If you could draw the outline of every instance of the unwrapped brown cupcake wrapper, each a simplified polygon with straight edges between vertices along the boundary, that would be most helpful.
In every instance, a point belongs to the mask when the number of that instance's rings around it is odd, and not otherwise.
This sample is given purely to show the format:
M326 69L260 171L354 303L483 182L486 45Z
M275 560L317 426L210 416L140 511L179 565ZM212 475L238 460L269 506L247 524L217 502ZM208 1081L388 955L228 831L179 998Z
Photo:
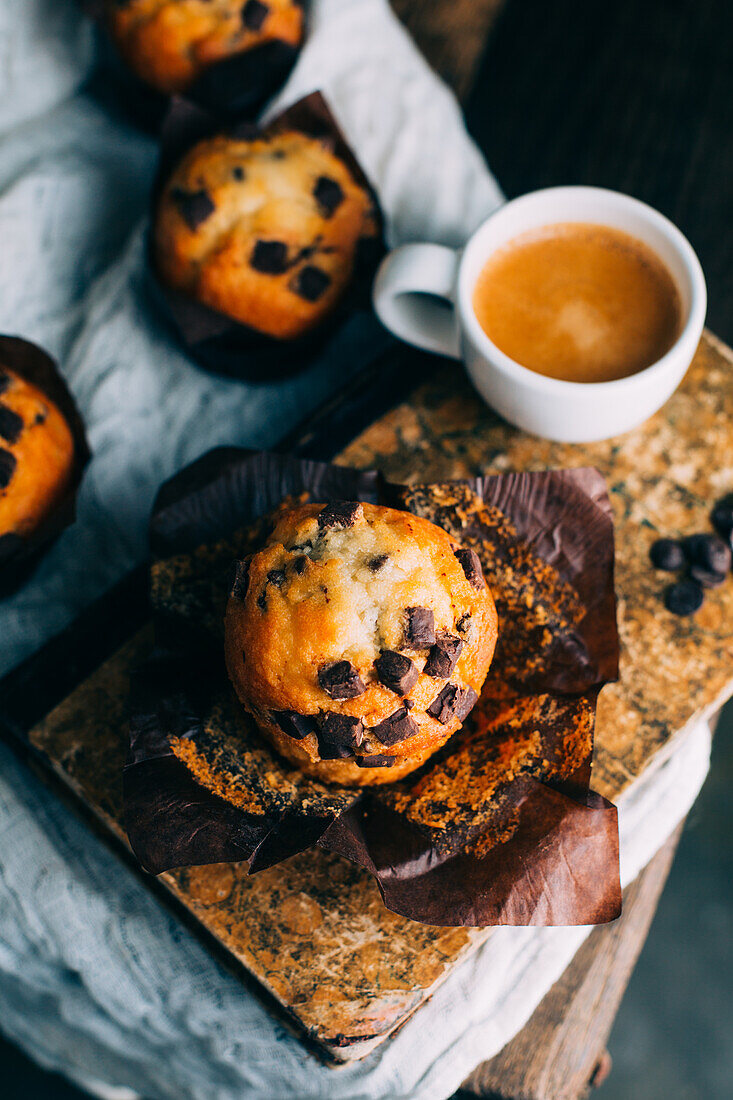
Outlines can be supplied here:
M151 539L155 557L151 592L158 636L156 651L134 677L129 761L124 774L126 825L133 851L153 874L175 866L248 859L252 873L316 844L360 864L374 876L388 908L411 919L433 925L580 924L610 921L620 913L617 810L589 789L596 696L603 683L617 675L618 648L613 587L613 525L602 477L591 469L508 475L418 488L390 485L379 474L259 452L223 448L206 455L162 487L152 514ZM304 497L321 502L349 499L401 507L430 518L478 550L499 614L499 644L481 699L462 729L417 772L394 784L359 790L324 785L295 771L277 756L245 715L227 681L222 652L222 620L232 559L254 551L267 533L268 514L285 500Z
M216 373L252 380L269 380L289 375L308 366L336 340L356 314L371 315L370 295L373 277L385 250L382 217L377 197L321 94L316 91L293 105L261 129L246 123L226 126L222 119L181 98L173 101L162 129L160 159L153 201L155 207L164 182L189 149L202 140L222 131L247 139L290 129L327 141L333 151L345 164L358 184L372 197L376 235L363 237L358 245L354 270L350 285L334 312L316 329L295 340L279 340L239 323L164 285L156 275L152 245L149 241L148 256L153 296L170 321L187 351L199 365Z
M8 596L26 581L57 536L74 521L77 490L90 455L82 419L71 394L54 360L38 346L20 337L0 335L0 369L6 367L36 387L57 406L70 427L74 442L74 465L68 489L43 521L26 537L13 532L0 533L0 598Z
M280 40L272 40L210 65L185 92L186 98L223 118L253 121L286 82L303 48ZM168 96L142 81L127 65L116 49L109 35L104 34L103 70L114 82L137 123L146 129L157 132L164 117L170 100ZM110 0L78 0L83 11L103 25ZM307 31L307 4L302 0L302 6L306 8L306 35Z

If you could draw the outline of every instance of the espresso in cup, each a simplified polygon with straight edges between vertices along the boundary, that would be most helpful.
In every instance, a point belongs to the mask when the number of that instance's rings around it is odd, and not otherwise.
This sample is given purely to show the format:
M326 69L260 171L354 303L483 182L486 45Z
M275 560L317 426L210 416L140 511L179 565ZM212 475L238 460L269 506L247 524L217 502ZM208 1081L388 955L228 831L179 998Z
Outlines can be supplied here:
M682 309L678 290L667 268L648 245L619 229L588 223L559 223L522 233L493 252L478 275L473 294L473 306L477 320L491 341L512 360L538 373L561 380L588 383L612 381L634 375L662 358L677 341L682 325Z
M432 242L402 244L383 260L374 283L373 302L380 320L397 336L421 348L461 360L476 390L492 409L511 424L535 435L567 443L586 443L615 436L632 429L659 410L681 382L693 358L703 329L706 306L705 280L697 256L678 229L661 214L629 196L593 187L558 187L527 194L498 208L475 230L460 251Z

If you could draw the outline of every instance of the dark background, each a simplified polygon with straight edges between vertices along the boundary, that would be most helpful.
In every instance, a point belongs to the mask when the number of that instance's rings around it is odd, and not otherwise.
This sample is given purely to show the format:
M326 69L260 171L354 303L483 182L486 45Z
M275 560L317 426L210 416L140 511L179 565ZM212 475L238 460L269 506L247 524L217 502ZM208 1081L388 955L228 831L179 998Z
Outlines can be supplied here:
M562 184L599 185L626 192L653 205L679 226L696 249L706 275L709 295L708 326L729 343L733 338L733 2L722 0L508 0L494 27L467 110L468 125L509 198L540 187Z
M611 187L645 200L671 218L691 240L706 273L709 296L708 326L728 342L733 338L733 0L508 0L493 30L468 107L468 124L509 198L546 185L577 183ZM717 733L712 772L691 817L649 938L631 982L610 1042L615 1070L596 1095L603 1100L728 1100L733 1079L731 980L733 969L733 844L728 795L733 781L733 708L729 707ZM7 1100L73 1100L81 1095L60 1079L42 1072L0 1039L0 1090Z

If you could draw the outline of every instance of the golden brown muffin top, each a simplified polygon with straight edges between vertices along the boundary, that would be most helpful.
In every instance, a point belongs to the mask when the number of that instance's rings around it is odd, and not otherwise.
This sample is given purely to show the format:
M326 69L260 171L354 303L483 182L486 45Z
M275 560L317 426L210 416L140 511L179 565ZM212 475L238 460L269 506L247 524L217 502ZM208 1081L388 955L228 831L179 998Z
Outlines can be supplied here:
M25 537L38 526L69 487L74 464L74 441L70 427L57 407L37 388L12 371L0 366L0 535L14 533Z
M268 42L278 40L296 46L301 43L304 27L303 4L297 0L109 0L107 18L114 38L127 62L142 79L167 94L183 91L210 65Z
M315 326L333 308L351 277L359 239L376 233L372 197L353 177L345 163L321 140L296 131L287 131L249 141L221 135L198 143L184 157L165 186L159 201L154 231L157 270L165 283L257 330L282 338L291 338Z
M246 596L235 591L227 609L227 657L230 675L241 699L268 722L274 713L282 732L301 733L288 715L312 717L322 726L324 715L348 716L364 726L352 756L389 752L399 756L412 755L443 741L463 720L478 696L493 653L497 632L496 611L474 554L457 546L444 530L419 517L384 507L356 503L330 506L305 505L282 516L264 549L249 562ZM312 752L329 736L329 728L313 735Z

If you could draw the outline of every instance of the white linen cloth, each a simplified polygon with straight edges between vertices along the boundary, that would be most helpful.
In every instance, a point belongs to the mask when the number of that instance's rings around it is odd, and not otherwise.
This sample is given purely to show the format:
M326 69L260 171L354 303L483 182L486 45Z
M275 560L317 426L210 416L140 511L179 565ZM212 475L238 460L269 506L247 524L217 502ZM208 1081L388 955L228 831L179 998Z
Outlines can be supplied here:
M143 233L156 144L82 90L96 59L93 33L70 0L0 0L0 331L32 338L57 357L87 422L94 457L80 493L78 523L63 536L27 587L0 606L0 672L13 666L144 556L147 514L157 485L183 464L220 442L266 447L341 384L344 364L338 352L296 379L274 385L248 385L207 376L187 361L149 305L144 280ZM0 746L0 1028L36 1059L104 1095L197 1100L296 1097L441 1097L449 1094L478 1061L491 1055L519 1028L586 935L585 929L500 929L380 1052L337 1072L321 1065L147 890L81 823ZM321 87L380 194L392 243L425 238L458 245L501 200L500 191L465 132L455 100L430 71L382 0L314 0L310 40L278 104ZM622 811L623 878L626 882L647 861L692 802L707 768L709 736L702 726L681 743L679 752L624 800Z
M223 969L199 942L94 835L0 746L0 1027L43 1065L59 1070L102 1096L140 1096L150 1100L321 1100L435 1100L450 1096L479 1062L492 1056L520 1029L586 937L591 928L501 928L441 986L392 1039L362 1061L335 1070L319 1063L234 976ZM668 760L619 800L622 884L631 881L691 807L709 766L710 734L702 723L688 733ZM113 1094L109 1086L132 1090Z

